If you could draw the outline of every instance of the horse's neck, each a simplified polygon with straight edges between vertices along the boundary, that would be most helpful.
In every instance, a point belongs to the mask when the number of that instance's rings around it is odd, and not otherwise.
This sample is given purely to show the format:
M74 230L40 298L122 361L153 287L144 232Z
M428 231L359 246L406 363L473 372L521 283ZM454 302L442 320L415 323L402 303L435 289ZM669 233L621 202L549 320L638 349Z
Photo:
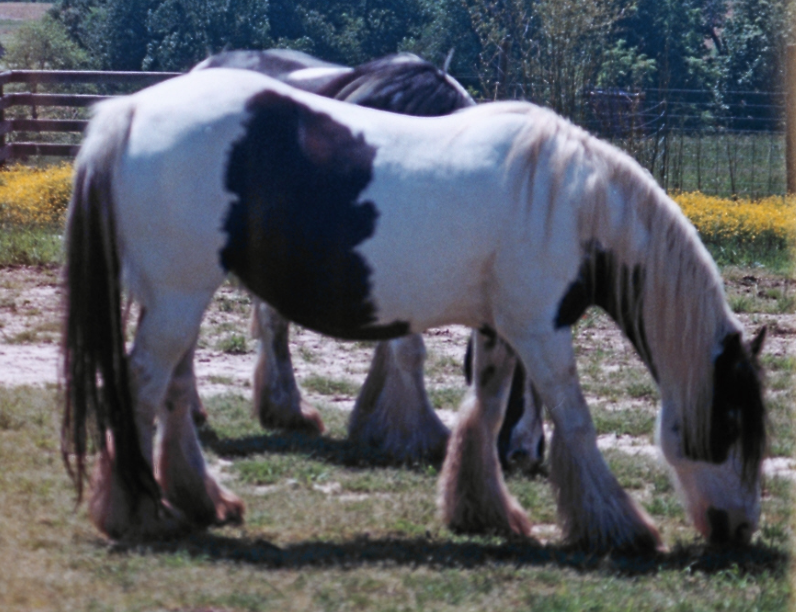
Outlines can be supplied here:
M716 268L693 228L676 206L654 183L652 177L630 168L625 178L627 184L608 186L621 194L612 204L606 195L603 207L614 205L620 208L590 213L592 227L591 244L599 244L605 253L600 262L598 250L593 249L597 280L603 285L595 291L595 302L609 312L621 327L660 384L685 385L691 390L707 385L712 357L722 336L735 325L724 298L721 280Z

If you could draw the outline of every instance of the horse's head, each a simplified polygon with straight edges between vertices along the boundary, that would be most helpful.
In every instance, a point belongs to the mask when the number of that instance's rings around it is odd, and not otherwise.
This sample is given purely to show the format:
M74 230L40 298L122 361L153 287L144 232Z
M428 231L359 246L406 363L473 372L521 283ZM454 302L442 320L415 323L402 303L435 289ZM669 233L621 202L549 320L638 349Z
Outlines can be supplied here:
M670 465L687 509L697 529L712 543L748 543L757 527L760 510L760 476L765 440L765 414L760 370L757 361L765 336L765 327L750 344L743 343L739 333L730 333L722 340L719 353L713 362L713 382L710 417L706 443L699 445L687 442L694 434L684 430L690 425L682 421L676 410L667 409L666 401L659 417L657 436L666 460Z

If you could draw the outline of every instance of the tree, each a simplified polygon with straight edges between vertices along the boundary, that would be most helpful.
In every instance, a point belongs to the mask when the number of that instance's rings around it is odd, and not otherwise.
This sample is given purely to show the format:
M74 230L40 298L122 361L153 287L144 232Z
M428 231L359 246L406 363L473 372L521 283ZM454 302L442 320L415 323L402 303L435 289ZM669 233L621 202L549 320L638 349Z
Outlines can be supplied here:
M793 17L785 0L733 0L731 4L732 9L726 21L722 36L722 95L732 117L730 126L740 129L769 129L779 121L778 108L771 96L773 92L779 92L785 82L785 49L791 32L782 24L793 23Z
M21 25L14 34L3 59L6 66L11 69L60 70L71 70L85 68L89 62L88 54L75 43L70 37L66 27L49 16L46 16L38 22L27 22Z
M481 46L479 65L480 78L484 92L492 98L526 98L551 107L564 116L576 119L582 117L583 108L581 92L595 81L606 56L621 10L618 0L464 0Z
M268 4L260 0L164 0L150 10L146 22L145 53L139 65L148 70L168 70L175 71L186 70L209 55L223 50L244 48L255 49L264 48L270 45L268 14Z
M724 14L723 0L638 0L635 10L627 11L618 24L619 30L629 46L655 61L655 85L662 90L685 89L714 89L719 78L718 49L707 46L706 41L713 38Z
M383 55L394 53L408 40L417 34L423 23L424 15L418 0L305 0L300 3L283 0L272 0L269 9L269 20L271 27L271 34L277 46L297 48L331 61L347 64L358 64Z
M789 23L787 6L785 0L732 0L731 9L722 34L725 60L724 71L725 87L730 90L773 91L779 89L784 81L784 51L788 33L783 24Z

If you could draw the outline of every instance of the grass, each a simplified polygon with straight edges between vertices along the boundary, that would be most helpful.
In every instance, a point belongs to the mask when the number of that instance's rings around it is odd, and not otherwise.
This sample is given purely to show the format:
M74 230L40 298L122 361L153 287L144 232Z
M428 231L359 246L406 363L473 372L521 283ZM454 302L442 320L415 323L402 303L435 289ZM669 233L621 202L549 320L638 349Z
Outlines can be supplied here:
M249 352L248 344L248 340L246 336L242 334L233 332L226 335L217 341L216 348L222 352L229 354L245 354Z
M301 381L302 388L322 395L333 396L356 396L359 390L359 385L352 380L329 377L316 374L311 374Z
M783 194L786 190L785 157L785 133L757 133L693 134L675 131L665 143L657 141L657 137L638 140L634 142L616 140L614 144L631 152L645 167L651 170L656 179L662 181L662 160L666 158L665 189L681 191L699 191L724 197L742 196L755 198L772 194ZM664 146L669 149L664 155Z
M456 387L441 387L429 389L428 394L431 405L437 410L442 409L457 410L461 403L467 390L461 386Z
M48 265L57 264L62 261L63 240L62 235L50 228L28 227L0 227L0 266L21 265Z
M695 540L664 471L656 462L610 450L605 455L620 481L653 514L673 552L653 557L611 556L595 560L557 546L504 541L499 538L455 536L438 525L434 501L436 468L351 467L327 448L342 444L343 428L334 422L336 410L322 409L324 418L333 423L331 440L259 432L250 419L248 402L237 395L220 396L207 401L216 442L205 442L210 463L222 466L227 485L244 497L248 509L246 526L213 530L184 540L131 547L106 545L96 534L86 518L84 505L74 511L74 492L61 464L58 450L57 421L60 400L57 389L0 388L0 538L0 606L4 611L53 610L248 610L557 610L786 610L790 593L785 570L790 488L782 481L769 482L764 500L764 522L755 544L745 552L711 551ZM555 521L554 497L547 480L510 476L507 485L540 525ZM255 441L245 452L218 454L219 447Z

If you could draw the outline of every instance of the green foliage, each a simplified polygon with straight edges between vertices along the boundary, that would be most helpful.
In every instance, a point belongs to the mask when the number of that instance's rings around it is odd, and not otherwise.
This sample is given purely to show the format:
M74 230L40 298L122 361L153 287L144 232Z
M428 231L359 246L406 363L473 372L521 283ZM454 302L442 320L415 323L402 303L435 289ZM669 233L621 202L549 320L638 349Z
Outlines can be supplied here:
M423 23L424 15L418 0L309 0L299 3L288 0L272 0L269 5L269 19L271 27L271 35L277 46L297 48L329 60L346 64L359 64L376 57L396 52L408 38L412 36Z
M146 54L142 64L145 70L185 71L208 55L226 49L249 48L264 48L269 45L267 3L257 0L164 0L150 10L146 22L147 37Z
M473 26L481 44L480 73L483 91L491 98L526 98L549 106L563 115L577 120L583 112L581 91L595 81L606 56L621 11L617 0L595 0L588 2L577 0L509 0L505 2L490 0L465 0Z
M723 0L638 0L634 10L629 10L618 24L629 46L656 62L655 85L662 89L712 89L718 80L718 68L715 58L715 48L712 52L706 45L706 32L714 32L714 25L708 22L718 20L723 13L717 5L723 4Z
M51 17L45 16L42 20L27 22L21 25L16 31L3 59L6 66L10 69L67 70L86 68L89 63L88 54L69 36L69 32L65 26Z
M729 90L756 91L771 91L778 90L784 81L784 50L789 30L781 25L789 22L788 8L784 0L733 0L732 10L727 19L722 33L725 87Z
M400 50L414 51L441 66L453 49L451 72L483 98L527 98L544 104L577 121L583 116L582 92L592 87L636 89L655 87L665 90L694 89L712 90L716 115L730 99L728 90L774 90L782 82L782 52L790 31L780 24L789 23L792 0L266 0L57 0L51 13L97 68L133 70L185 70L211 53L234 48L290 47L308 52L330 61L353 65Z

